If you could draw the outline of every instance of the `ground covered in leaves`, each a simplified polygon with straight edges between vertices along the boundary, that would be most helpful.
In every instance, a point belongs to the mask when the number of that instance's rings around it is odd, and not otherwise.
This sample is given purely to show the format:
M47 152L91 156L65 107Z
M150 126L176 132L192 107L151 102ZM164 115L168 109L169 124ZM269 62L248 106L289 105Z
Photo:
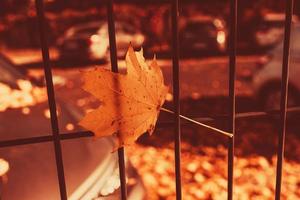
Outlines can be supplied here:
M188 144L183 144L182 165L183 195L185 200L202 199L226 199L227 177L227 162L226 160L227 152L225 148L221 146L215 149L210 147L203 148L201 153L195 147L192 152ZM174 152L169 148L159 148L147 147L138 145L130 154L130 159L139 172L143 179L149 195L147 199L152 200L157 200L164 199L168 200L175 199ZM248 157L236 157L235 168L235 186L234 199L244 200L253 199L261 200L266 199L274 199L274 187L276 171L276 158L274 157L271 162L262 156L252 156ZM283 199L295 200L300 198L300 163L286 161L284 165L282 192Z
M240 124L237 129L236 146L236 150L234 178L234 199L241 200L263 200L274 199L276 168L276 148L277 144L276 129L272 124L267 121L262 120L260 123L256 121L255 126L249 127L251 121L247 120L248 127ZM181 134L188 134L188 137L183 136L182 149L182 183L183 199L188 200L205 199L210 200L222 200L227 198L227 149L224 140L220 139L213 139L214 143L206 138L216 138L204 131L191 133L184 129ZM167 139L161 134L152 140L157 142L159 137L164 141L159 144L160 148L154 143L140 144L128 149L129 158L138 171L142 178L147 189L149 195L147 199L152 200L175 200L175 186L174 153L171 138ZM300 199L300 138L291 130L289 129L286 144L286 159L284 163L282 190L282 199L293 200ZM198 143L191 143L189 139L198 141ZM207 133L206 137L202 135Z
M235 154L235 175L234 200L263 200L274 199L276 164L277 135L279 128L279 119L274 116L254 117L247 119L238 119L236 123ZM182 121L182 159L183 199L220 200L226 199L227 177L227 138L202 128L198 128ZM136 168L143 180L148 192L147 200L171 200L175 198L174 154L173 147L173 123L163 129L159 122L172 120L173 116L162 112L155 131L151 137L147 135L143 136L137 145L127 149L129 159ZM288 119L288 128L285 146L285 157L282 190L282 199L296 200L300 198L300 128L299 115ZM181 112L185 115L191 117L199 117L216 116L217 122L206 122L221 129L226 130L228 123L225 116L228 111L228 106L226 102L227 96L219 98L217 94L222 93L222 84L217 84L218 88L211 89L208 83L191 84L200 86L196 90L214 91L216 96L209 98L202 97L192 91L186 92L193 94L191 99L182 101ZM57 69L54 74L67 80L64 87L56 88L57 95L67 102L87 112L91 108L95 108L99 105L94 98L89 97L79 88L82 84L78 76L78 69L67 70ZM211 66L207 63L197 67L198 72L217 79L221 83L227 81L222 79L222 74L227 77L227 73L223 71L222 65ZM255 111L256 107L253 99L237 98L237 112ZM167 104L163 106L172 110L172 104L169 108ZM195 74L193 78L201 80ZM240 91L247 91L243 87ZM187 77L194 73L190 72ZM217 70L220 74L215 74ZM208 80L203 77L203 81ZM184 82L181 86L185 86Z

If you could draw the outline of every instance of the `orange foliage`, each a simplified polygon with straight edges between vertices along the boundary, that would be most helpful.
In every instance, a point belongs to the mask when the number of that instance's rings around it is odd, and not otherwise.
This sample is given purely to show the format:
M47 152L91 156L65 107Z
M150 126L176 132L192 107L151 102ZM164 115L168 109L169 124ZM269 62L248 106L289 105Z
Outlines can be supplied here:
M83 89L89 92L102 102L101 106L86 115L79 124L87 129L92 131L99 137L114 135L116 139L116 147L133 144L140 135L146 132L152 133L156 123L160 109L164 102L168 89L164 83L162 72L155 59L151 62L150 67L145 61L142 51L134 52L133 48L130 46L126 55L127 74L120 74L114 73L106 69L101 69L97 68L93 70L83 72L84 84Z

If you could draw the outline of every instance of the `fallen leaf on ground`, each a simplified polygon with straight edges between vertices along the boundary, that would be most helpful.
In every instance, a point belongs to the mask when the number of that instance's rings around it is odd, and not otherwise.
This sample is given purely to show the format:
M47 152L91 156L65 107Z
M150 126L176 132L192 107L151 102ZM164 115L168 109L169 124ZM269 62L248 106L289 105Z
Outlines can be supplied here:
M134 143L140 135L146 132L152 134L157 120L160 109L164 102L168 89L165 85L162 72L154 58L149 66L145 61L142 50L134 53L134 49L130 46L126 55L126 60L127 74L122 74L114 73L109 70L101 68L95 68L94 70L84 71L82 75L84 79L83 89L90 93L102 102L100 107L88 113L79 123L83 127L94 132L96 136L103 137L112 135L116 137L116 147L120 147Z

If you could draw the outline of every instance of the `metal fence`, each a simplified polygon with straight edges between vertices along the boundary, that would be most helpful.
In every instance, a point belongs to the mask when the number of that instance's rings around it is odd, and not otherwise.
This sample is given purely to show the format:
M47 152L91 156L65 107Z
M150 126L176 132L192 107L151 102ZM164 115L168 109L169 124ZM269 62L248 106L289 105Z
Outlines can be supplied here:
M229 106L229 110L227 118L229 119L228 130L233 136L228 138L228 200L233 200L233 194L234 152L234 146L235 124L236 119L252 117L256 117L273 114L280 114L280 129L278 133L279 141L277 152L277 167L276 180L275 199L278 200L280 199L285 137L286 123L286 116L288 111L300 111L299 107L295 108L287 109L288 80L289 64L290 38L294 0L286 0L284 46L282 68L281 101L279 111L267 112L243 113L236 114L235 109L235 86L236 52L237 24L237 18L238 0L230 0L230 26L229 37L230 35L229 46L229 98L230 102ZM21 145L47 142L52 141L54 145L57 171L60 191L60 196L62 200L67 200L67 196L61 146L61 140L72 139L84 137L92 137L94 133L87 131L68 133L60 133L58 126L54 89L52 79L52 73L50 64L49 53L45 23L43 0L35 0L37 14L39 26L39 30L46 82L52 129L52 135L26 138L4 141L0 141L0 147L9 147ZM180 155L181 149L180 145L181 141L180 124L180 104L179 99L180 95L179 66L178 17L178 0L171 0L170 4L172 15L172 48L173 80L174 102L174 113L175 135L174 133L175 149L176 199L182 200L181 183L181 172ZM114 21L113 0L106 0L107 12L107 18L109 33L111 68L113 72L118 72L116 42ZM120 148L118 151L121 188L121 199L126 200L126 180L124 156L124 148ZM201 118L197 121L214 120L209 118L202 119Z

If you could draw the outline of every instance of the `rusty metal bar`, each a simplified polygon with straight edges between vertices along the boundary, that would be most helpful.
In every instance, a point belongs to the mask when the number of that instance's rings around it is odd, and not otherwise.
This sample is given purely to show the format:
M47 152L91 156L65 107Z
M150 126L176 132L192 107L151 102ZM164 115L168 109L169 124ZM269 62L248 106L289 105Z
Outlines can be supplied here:
M10 140L0 141L0 148L7 147L17 146L21 145L34 144L38 143L49 142L54 140L53 135L48 135L46 136L41 136L26 138L14 139Z
M282 173L284 154L284 145L285 141L286 123L287 106L288 90L288 86L289 68L290 46L290 38L291 34L292 20L294 0L287 0L286 3L285 16L286 14L285 25L284 44L283 49L283 53L282 74L281 91L280 114L280 129L278 133L279 143L278 141L277 158L276 181L275 198L276 200L280 200L281 189L282 177Z
M227 196L228 200L232 200L233 198L233 184L234 162L234 146L235 124L235 89L236 67L236 51L237 29L237 0L230 0L230 16L229 45L229 49L230 53L229 58L229 69L230 67L229 74L229 129L228 131L232 133L233 137L229 138L228 141L228 184L227 188L228 192Z
M14 139L10 140L0 141L0 148L7 147L22 145L33 144L47 142L53 141L54 139L53 135L47 135L43 136L40 136L25 138ZM80 132L67 133L59 134L59 136L60 140L75 139L85 137L93 137L94 135L92 132L88 131L82 131Z
M55 150L55 154L57 171L60 192L60 196L62 200L67 200L67 196L65 179L64 172L62 153L60 140L59 135L59 129L57 116L56 111L56 107L54 90L52 78L52 74L50 64L49 51L47 37L46 33L47 33L45 25L46 21L44 13L44 9L43 0L36 0L35 2L37 15L38 19L39 31L43 61L47 89L48 101L50 112L52 130L53 140Z
M176 198L177 200L181 200L182 199L182 195L181 172L181 142L180 119L180 88L179 65L179 47L178 24L178 14L179 16L178 7L178 0L172 0L171 6L172 18L172 49L173 83L174 105L174 125L175 131L174 135L175 145L175 163L176 185Z
M114 16L113 4L113 0L107 0L107 16L109 36L110 52L111 68L113 72L118 72L117 54L116 41L115 29ZM125 156L124 147L118 149L118 158L120 178L121 188L121 198L122 200L126 200L127 198L126 176Z

